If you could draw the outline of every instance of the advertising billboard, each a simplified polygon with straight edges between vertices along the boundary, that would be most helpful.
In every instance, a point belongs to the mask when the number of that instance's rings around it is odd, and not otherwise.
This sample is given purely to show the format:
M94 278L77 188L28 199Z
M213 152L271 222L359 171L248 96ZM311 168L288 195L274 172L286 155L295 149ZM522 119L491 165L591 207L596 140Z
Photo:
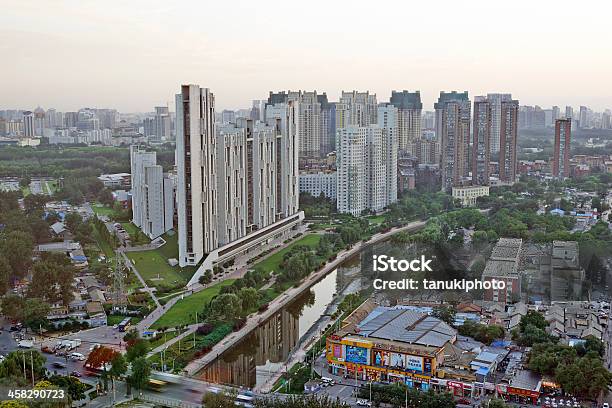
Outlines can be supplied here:
M416 356L410 355L406 355L406 369L415 371L419 372L423 372L423 357Z
M367 349L362 347L352 346L346 345L346 352L345 361L354 363L363 364L368 364L367 357Z

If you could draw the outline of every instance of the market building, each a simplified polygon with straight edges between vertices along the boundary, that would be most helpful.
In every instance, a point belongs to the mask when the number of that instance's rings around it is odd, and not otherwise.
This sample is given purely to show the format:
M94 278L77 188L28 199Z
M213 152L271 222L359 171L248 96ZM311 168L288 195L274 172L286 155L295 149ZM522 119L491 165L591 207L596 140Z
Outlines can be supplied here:
M457 331L441 320L423 313L400 306L390 307L368 305L357 309L344 323L344 327L327 338L327 359L330 372L335 375L342 375L348 378L379 382L405 382L408 386L424 390L430 389L431 378L435 377L439 366L444 362L446 345L454 343L457 338Z

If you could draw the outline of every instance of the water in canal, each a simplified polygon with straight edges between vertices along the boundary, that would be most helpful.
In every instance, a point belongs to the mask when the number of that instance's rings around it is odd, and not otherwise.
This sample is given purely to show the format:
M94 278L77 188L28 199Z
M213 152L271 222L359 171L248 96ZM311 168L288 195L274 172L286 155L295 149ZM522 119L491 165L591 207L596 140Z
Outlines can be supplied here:
M286 362L299 345L308 341L329 322L329 315L334 313L342 299L348 294L371 289L374 278L380 276L372 270L372 254L385 254L405 259L419 255L422 251L413 246L386 241L365 248L361 253L347 260L308 290L255 329L234 348L224 353L200 372L199 376L206 381L252 388L266 383L268 379L276 373L287 369ZM392 279L390 275L385 275L385 279Z

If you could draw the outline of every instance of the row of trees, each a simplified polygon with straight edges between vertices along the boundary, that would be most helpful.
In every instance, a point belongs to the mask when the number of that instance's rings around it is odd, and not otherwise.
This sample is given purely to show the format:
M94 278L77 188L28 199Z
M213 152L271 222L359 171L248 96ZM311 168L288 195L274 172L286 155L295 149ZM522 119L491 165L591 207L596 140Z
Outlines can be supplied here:
M60 388L65 390L71 401L75 401L83 399L88 386L80 382L77 378L57 375L52 375L47 378L47 371L44 365L46 360L44 356L37 351L29 350L31 351L15 351L8 354L0 364L0 380L3 386L10 388L16 388L28 386L32 381L36 382L35 389L55 389Z
M612 382L612 374L604 367L602 359L605 349L604 343L592 336L588 336L583 343L575 346L570 346L557 343L557 339L549 335L546 331L548 323L540 312L530 310L526 315L521 318L519 325L512 333L513 338L519 345L533 347L528 357L528 368L533 371L545 375L553 376L565 392L580 397L594 399L602 392L607 392L609 386Z

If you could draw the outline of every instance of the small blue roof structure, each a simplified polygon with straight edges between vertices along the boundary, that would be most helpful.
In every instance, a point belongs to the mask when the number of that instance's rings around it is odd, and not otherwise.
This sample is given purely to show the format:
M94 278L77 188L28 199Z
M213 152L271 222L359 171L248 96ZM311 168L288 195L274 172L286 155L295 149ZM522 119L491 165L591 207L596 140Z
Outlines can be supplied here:
M486 376L489 372L490 371L488 367L480 367L476 372L477 376L478 375Z
M552 215L563 216L565 215L565 211L558 208L551 210L550 213Z

